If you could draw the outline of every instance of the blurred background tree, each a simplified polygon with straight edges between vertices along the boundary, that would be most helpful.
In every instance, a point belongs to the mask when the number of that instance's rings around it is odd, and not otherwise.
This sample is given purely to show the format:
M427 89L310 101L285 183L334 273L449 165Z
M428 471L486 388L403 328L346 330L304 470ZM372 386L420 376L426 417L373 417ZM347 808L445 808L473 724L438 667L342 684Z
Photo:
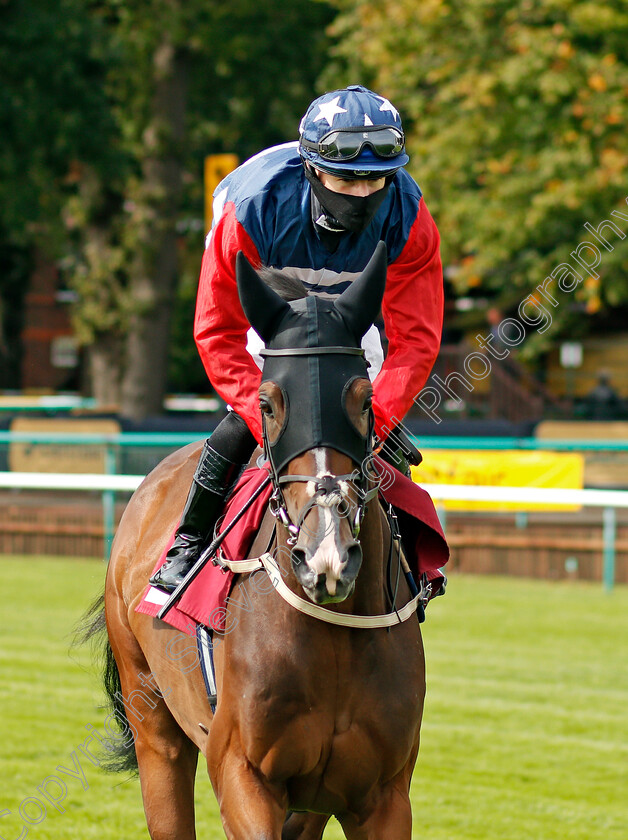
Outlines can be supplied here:
M194 301L204 235L202 170L205 155L233 151L243 159L271 144L296 138L300 116L316 93L359 81L391 97L404 116L413 173L440 227L450 296L483 296L507 313L588 235L582 224L596 225L615 209L627 213L625 181L628 12L624 0L464 0L296 0L280 8L271 0L151 0L132 4L119 0L0 0L0 119L4 129L0 155L0 387L15 387L19 374L19 338L23 296L34 257L42 252L60 267L62 282L76 294L72 325L84 348L86 385L102 405L119 404L124 415L137 419L161 411L166 388L202 392L210 389L191 338ZM589 277L554 312L553 330L534 334L525 351L538 355L564 331L576 338L612 312L625 316L628 239L605 252L599 278Z
M103 87L106 59L105 34L86 12L85 3L77 0L39 0L35 2L3 0L0 4L0 122L2 129L0 153L0 309L4 342L0 341L0 384L4 387L15 386L18 379L22 304L37 251L59 258L64 254L65 228L61 218L61 209L72 187L76 161L94 161L106 172L115 125Z
M421 185L441 230L444 262L455 294L489 294L507 311L538 285L583 239L595 239L582 227L586 221L596 226L615 209L628 215L625 173L628 167L626 134L628 77L628 8L623 0L518 0L371 0L334 0L341 13L332 26L333 58L324 77L328 84L361 78L393 100L407 121L411 171ZM613 252L604 251L599 280L589 277L554 312L554 327L527 345L528 352L538 352L559 337L561 328L575 338L592 324L581 313L594 314L626 302L628 289L628 243L611 232ZM624 232L628 223L614 220Z
M313 87L325 59L325 27L333 13L324 3L300 0L280 9L269 0L237 0L229 4L199 0L154 0L134 5L118 0L0 0L0 118L7 127L0 162L0 235L5 256L17 249L12 265L39 247L60 264L68 285L78 294L73 314L74 329L86 352L91 390L102 405L119 404L124 415L136 419L160 412L168 380L169 347L175 347L170 372L198 391L209 388L192 341L193 296L203 245L203 160L206 154L231 151L244 158L273 143L296 138L299 119L311 99ZM10 312L19 313L26 276L17 290L7 269L0 280L5 326ZM175 342L170 339L174 311Z

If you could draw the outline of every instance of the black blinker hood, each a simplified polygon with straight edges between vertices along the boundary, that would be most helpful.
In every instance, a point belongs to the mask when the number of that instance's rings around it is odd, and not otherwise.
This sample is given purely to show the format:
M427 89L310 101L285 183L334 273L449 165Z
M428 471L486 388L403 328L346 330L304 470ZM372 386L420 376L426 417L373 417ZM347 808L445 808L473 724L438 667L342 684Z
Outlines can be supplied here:
M361 338L377 317L384 291L387 264L385 243L380 242L365 270L338 299L332 300L311 296L287 303L266 286L241 252L237 259L237 280L240 297L245 314L270 351L265 357L262 380L275 382L282 389L286 413L284 424L277 438L270 446L272 459L278 473L291 460L306 451L319 447L329 447L349 456L359 467L370 452L370 440L359 432L349 418L346 408L346 391L355 378L367 378L367 365L360 347ZM299 354L290 353L295 348L302 350ZM327 348L318 354L317 348Z

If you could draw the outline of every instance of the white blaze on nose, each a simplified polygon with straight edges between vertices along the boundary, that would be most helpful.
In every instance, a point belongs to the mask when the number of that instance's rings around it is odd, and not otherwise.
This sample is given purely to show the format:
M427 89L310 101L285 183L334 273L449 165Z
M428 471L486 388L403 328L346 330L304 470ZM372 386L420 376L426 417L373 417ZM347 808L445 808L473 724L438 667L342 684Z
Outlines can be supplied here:
M312 450L315 458L316 475L316 479L320 479L328 475L333 475L333 474L328 467L328 452L323 448L317 448ZM314 496L316 489L315 482L311 481L306 484L307 493L309 493L310 497Z
M336 586L342 571L342 564L336 541L340 519L337 513L332 507L333 501L333 496L329 498L322 497L317 502L319 513L320 530L325 534L312 557L307 561L308 565L317 576L325 575L328 594L333 597L336 593ZM329 453L323 448L318 448L313 450L316 468L316 478L321 479L333 475L329 463ZM315 492L314 482L308 482L308 489L312 497Z

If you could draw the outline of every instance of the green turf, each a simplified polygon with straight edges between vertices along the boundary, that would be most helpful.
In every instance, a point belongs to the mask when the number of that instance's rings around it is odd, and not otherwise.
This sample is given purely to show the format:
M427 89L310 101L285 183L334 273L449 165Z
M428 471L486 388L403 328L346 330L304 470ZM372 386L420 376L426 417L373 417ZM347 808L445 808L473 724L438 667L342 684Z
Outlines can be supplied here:
M416 838L435 840L617 840L628 838L628 671L625 664L628 632L628 589L619 587L608 595L599 584L550 583L512 579L453 576L447 596L430 605L424 631L428 668L428 690L421 750L412 788ZM0 615L0 837L14 840L24 828L19 805L34 820L40 812L33 797L45 802L40 786L62 766L73 769L72 755L89 734L86 725L102 728L101 694L86 651L68 653L70 628L102 585L104 567L97 562L0 558L4 601ZM147 838L138 782L106 774L83 758L84 782L69 776L63 814L51 807L39 825L30 825L28 836L37 840ZM197 796L199 839L212 840L224 837L207 777L201 766ZM337 825L330 825L325 840L339 840L342 836Z

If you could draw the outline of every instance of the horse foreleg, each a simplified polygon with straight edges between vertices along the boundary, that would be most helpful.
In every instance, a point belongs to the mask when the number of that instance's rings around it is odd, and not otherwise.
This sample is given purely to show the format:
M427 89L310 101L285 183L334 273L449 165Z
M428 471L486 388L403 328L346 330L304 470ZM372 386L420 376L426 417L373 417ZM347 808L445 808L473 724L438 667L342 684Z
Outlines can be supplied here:
M224 829L228 840L281 840L283 826L287 809L285 803L285 792L276 786L271 785L259 775L235 745L239 738L230 738L223 748L216 749L217 742L222 741L215 720L209 742L208 761L208 770L219 804Z
M345 815L339 818L347 840L412 840L412 816L407 781L392 782L383 789L374 808L365 819L359 820L352 816Z
M284 824L281 836L281 840L321 840L325 828L330 818L328 815L324 815L311 813L298 813L294 812L289 815Z

